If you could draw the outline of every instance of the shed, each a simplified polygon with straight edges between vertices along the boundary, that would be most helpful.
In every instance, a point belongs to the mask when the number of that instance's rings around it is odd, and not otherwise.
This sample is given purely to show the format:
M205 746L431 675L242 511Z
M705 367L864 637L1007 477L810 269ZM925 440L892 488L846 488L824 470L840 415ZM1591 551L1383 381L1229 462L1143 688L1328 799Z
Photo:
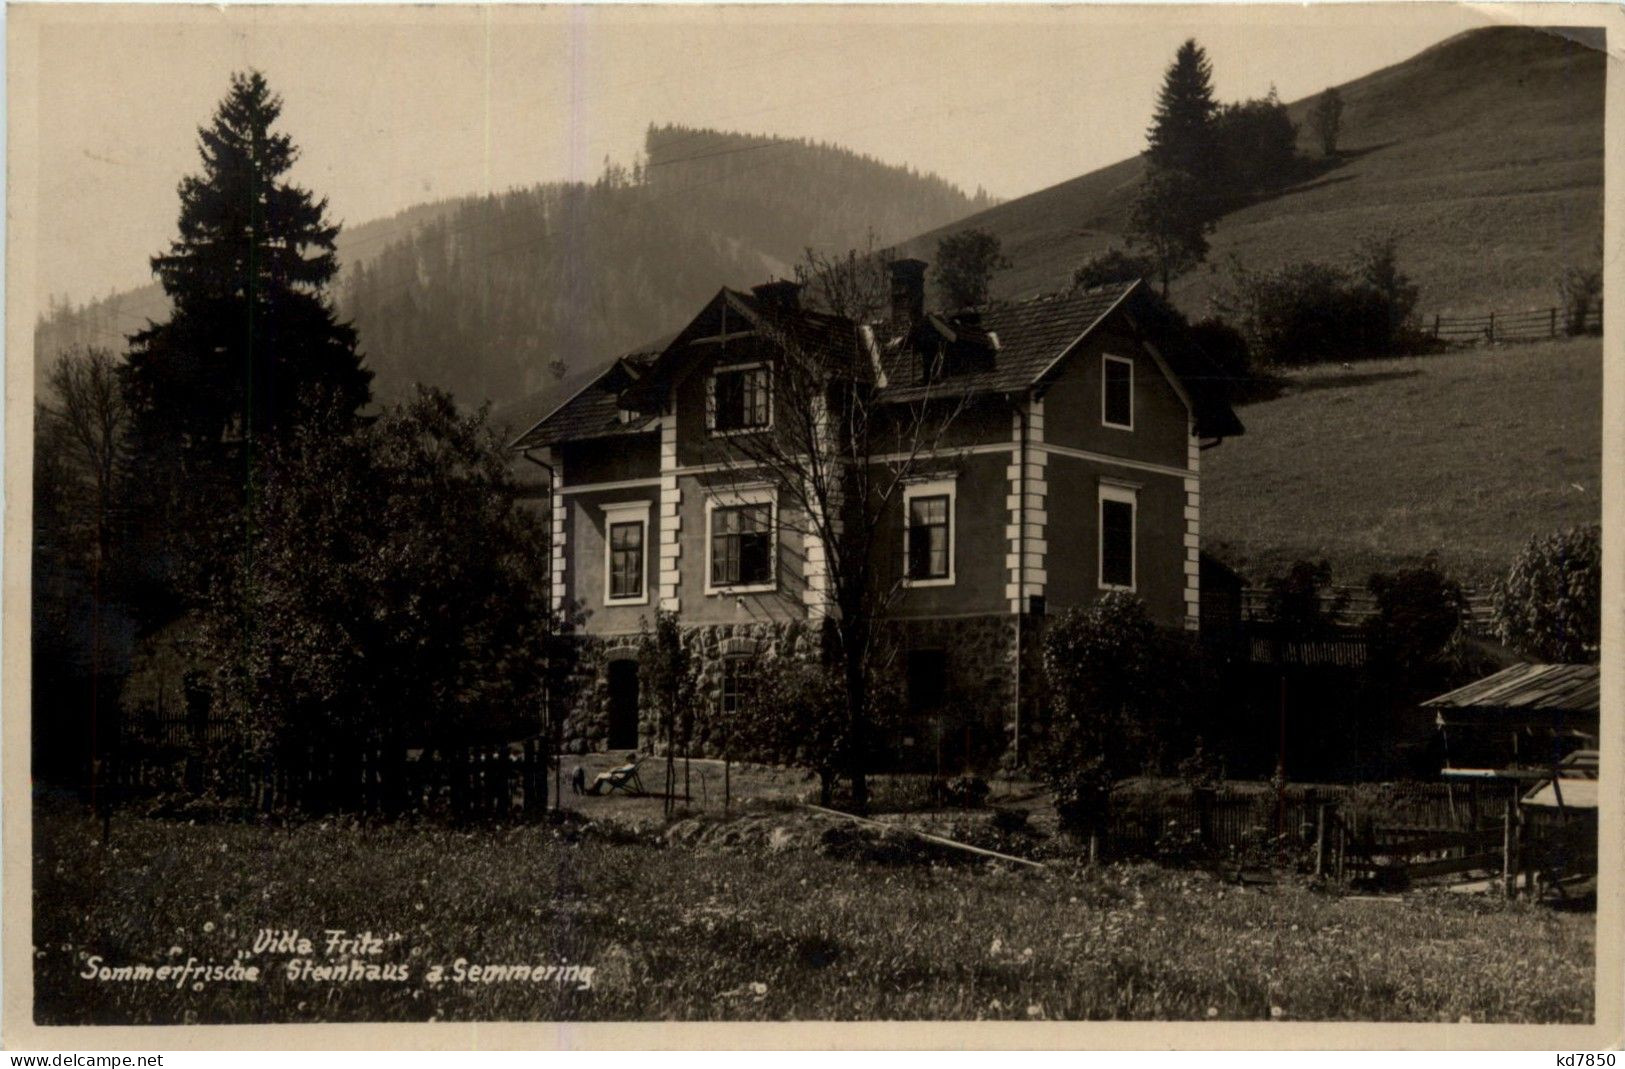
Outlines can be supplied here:
M1599 731L1600 671L1597 665L1555 664L1519 664L1422 703L1423 708L1432 710L1443 740L1447 768L1467 766L1490 767L1515 766L1549 768L1576 750L1597 748Z
M1521 799L1523 805L1550 809L1589 810L1594 815L1599 803L1598 778L1600 764L1598 750L1585 749L1576 751L1564 759L1556 769L1556 775L1537 782Z

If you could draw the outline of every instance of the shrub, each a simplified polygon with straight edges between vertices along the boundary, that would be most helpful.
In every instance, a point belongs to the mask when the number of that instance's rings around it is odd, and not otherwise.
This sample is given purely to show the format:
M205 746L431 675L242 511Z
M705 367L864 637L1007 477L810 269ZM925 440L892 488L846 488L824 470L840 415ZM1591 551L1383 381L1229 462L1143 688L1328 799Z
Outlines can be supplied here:
M1111 283L1156 277L1157 265L1150 257L1131 253L1115 246L1087 261L1073 272L1072 287L1077 290L1089 289Z
M1431 559L1419 567L1371 575L1367 587L1375 598L1377 614L1368 620L1364 628L1374 656L1403 673L1411 673L1436 660L1457 632L1466 613L1466 600L1460 584L1441 573Z
M935 279L947 308L965 308L985 305L989 302L992 277L996 272L1009 268L1011 263L1002 255L1000 239L991 232L978 228L970 228L945 236L939 240L936 254Z
M1256 369L1246 336L1232 324L1217 316L1210 316L1188 327L1191 339L1216 369L1232 402L1261 399L1270 395L1275 387L1274 378Z
M1221 311L1238 323L1249 344L1253 357L1264 366L1290 366L1325 361L1387 356L1414 349L1421 340L1412 323L1419 290L1400 269L1393 240L1367 244L1349 266L1306 260L1270 270L1255 271L1233 261L1231 282L1215 301Z
M1254 194L1290 181L1298 169L1296 146L1298 129L1273 88L1266 97L1224 105L1215 120L1215 137L1222 179L1233 201L1241 201Z
M1045 687L1050 700L1049 734L1040 754L1062 823L1072 831L1098 830L1104 820L1111 784L1120 778L1160 767L1168 747L1183 737L1206 689L1200 649L1184 637L1165 636L1151 621L1142 602L1130 593L1110 592L1089 607L1070 609L1053 620L1042 644Z
M1527 658L1560 663L1597 663L1599 652L1601 617L1601 552L1599 524L1531 538L1508 572L1493 588L1493 611L1498 638Z
M738 744L746 751L773 762L794 764L817 772L820 782L820 805L831 805L837 770L849 766L850 726L843 687L837 672L816 665L784 658L756 676L737 719L739 726Z
M1326 560L1314 562L1301 560L1293 562L1286 572L1269 578L1266 582L1268 614L1283 637L1306 639L1323 636L1336 630L1338 618L1346 606L1347 596L1333 592L1331 567Z

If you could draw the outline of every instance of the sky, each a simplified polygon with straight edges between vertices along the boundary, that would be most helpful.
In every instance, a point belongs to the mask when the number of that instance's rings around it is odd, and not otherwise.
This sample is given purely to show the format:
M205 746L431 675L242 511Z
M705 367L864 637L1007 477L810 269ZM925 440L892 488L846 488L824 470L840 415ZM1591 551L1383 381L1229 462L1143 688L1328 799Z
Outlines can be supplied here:
M1263 95L1273 84L1288 102L1404 59L1442 39L1490 20L1481 8L1423 4L1359 7L1185 8L950 6L849 7L565 6L517 8L251 7L229 5L191 8L62 6L11 15L12 94L35 93L38 151L10 166L37 166L35 293L82 301L151 281L147 260L174 236L178 180L197 170L196 129L208 120L235 70L258 67L285 101L281 125L303 151L292 178L328 199L331 218L353 225L435 199L597 175L606 156L630 163L649 123L677 123L829 141L1009 200L1139 152L1164 70L1181 40L1193 36L1208 50L1221 100ZM18 34L35 34L33 50L17 48Z

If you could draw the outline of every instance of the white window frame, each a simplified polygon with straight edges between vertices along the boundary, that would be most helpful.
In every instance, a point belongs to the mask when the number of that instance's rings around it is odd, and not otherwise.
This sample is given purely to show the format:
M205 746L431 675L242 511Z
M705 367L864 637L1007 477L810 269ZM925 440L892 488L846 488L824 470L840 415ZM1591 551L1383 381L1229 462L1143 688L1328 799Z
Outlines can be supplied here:
M1133 592L1137 591L1138 571L1138 484L1102 479L1099 484L1097 507L1097 581L1100 590ZM1130 508L1130 550L1131 580L1128 585L1108 583L1104 575L1105 550L1104 539L1104 505L1109 501L1128 504Z
M728 437L766 432L773 430L775 413L773 369L768 362L761 360L750 360L714 365L706 378L706 425L708 433L713 437ZM766 385L767 420L765 424L741 428L725 429L717 427L716 386L718 376L725 373L750 371L761 368L765 373Z
M1133 358L1103 353L1101 367L1101 417L1102 425L1109 428L1130 431L1134 430L1135 390L1135 362ZM1126 364L1128 368L1129 421L1125 424L1111 421L1108 416L1109 378L1107 374L1107 365L1112 362Z
M771 593L778 591L780 541L779 536L779 511L776 488L763 486L713 492L708 495L705 504L704 592L707 596ZM770 579L767 583L749 584L717 585L713 583L713 535L715 511L720 508L731 508L761 504L769 505L769 553Z
M604 521L603 532L604 554L604 605L609 606L647 605L650 601L649 562L651 501L642 501L613 503L600 506ZM642 556L639 596L612 597L613 557L611 531L613 524L638 523L642 528Z
M904 486L902 513L902 566L903 586L907 588L925 588L954 586L956 581L957 536L957 484L954 478L910 482ZM944 577L917 579L909 578L909 547L911 504L916 497L948 497L947 515L948 523L948 574Z

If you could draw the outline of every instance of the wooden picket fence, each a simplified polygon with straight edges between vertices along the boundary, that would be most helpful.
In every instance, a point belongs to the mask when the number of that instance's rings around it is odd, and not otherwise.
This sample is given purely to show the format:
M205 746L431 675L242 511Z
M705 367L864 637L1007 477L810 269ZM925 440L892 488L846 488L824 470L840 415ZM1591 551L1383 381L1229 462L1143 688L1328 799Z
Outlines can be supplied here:
M99 764L96 779L114 805L171 794L198 794L207 789L244 813L343 812L389 816L416 814L454 819L531 819L545 811L553 765L543 741L534 738L521 741L427 750L364 748L343 752L316 747L278 762L241 766L228 776L210 775L198 753L130 746Z
M1356 626L1378 615L1379 610L1375 596L1364 586L1337 585L1322 597L1322 608L1329 612L1338 597L1344 601L1343 607L1335 614L1333 622L1348 626ZM1493 628L1493 598L1488 591L1468 587L1463 590L1466 602L1464 625L1471 634L1489 635ZM1273 620L1269 607L1269 591L1260 585L1243 588L1241 599L1241 614L1244 623L1267 624Z
M1441 783L1392 783L1379 788L1355 785L1288 786L1279 792L1254 789L1180 790L1147 795L1122 793L1113 797L1106 835L1110 852L1119 856L1149 856L1184 852L1229 855L1254 850L1308 851L1323 834L1328 811L1337 813L1362 838L1378 823L1445 830L1475 830L1484 820L1484 809L1462 788Z
M1476 315L1458 316L1435 315L1423 322L1428 334L1435 339L1453 344L1465 345L1552 339L1565 335L1601 332L1602 308L1600 302L1577 322L1571 324L1569 312L1553 305L1545 308L1511 312L1492 311Z

